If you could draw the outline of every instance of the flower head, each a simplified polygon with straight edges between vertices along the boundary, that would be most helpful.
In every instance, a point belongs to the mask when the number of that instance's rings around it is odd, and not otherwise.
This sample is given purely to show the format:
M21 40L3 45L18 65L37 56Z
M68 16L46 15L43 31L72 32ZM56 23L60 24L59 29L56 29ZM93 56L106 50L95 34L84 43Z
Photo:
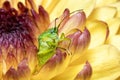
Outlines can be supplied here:
M120 60L119 41L120 37L119 32L120 34L120 29L119 8L120 1L115 1L113 0L107 3L107 2L96 0L89 0L91 1L86 0L82 1L78 0L75 2L76 6L71 8L71 4L73 4L73 0L69 0L63 8L59 7L64 3L64 0L58 1L51 1L43 0L38 1L30 0L24 0L20 2L16 1L14 4L12 0L8 1L4 1L0 1L0 79L5 80L94 80L99 79L103 80L110 79L119 79L120 73ZM50 24L50 19L53 20ZM82 6L78 4L83 3ZM99 6L98 3L102 3ZM60 13L62 9L63 13ZM112 14L108 14L109 11ZM49 5L52 3L54 5ZM114 24L111 23L114 22Z

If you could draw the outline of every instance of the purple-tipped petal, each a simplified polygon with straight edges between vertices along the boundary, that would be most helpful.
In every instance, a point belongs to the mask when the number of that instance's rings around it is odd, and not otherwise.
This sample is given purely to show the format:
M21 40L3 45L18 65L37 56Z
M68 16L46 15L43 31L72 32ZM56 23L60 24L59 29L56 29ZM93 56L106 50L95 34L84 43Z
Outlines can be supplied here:
M70 16L70 12L69 9L65 9L62 15L57 19L52 22L49 26L49 28L52 28L56 26L57 27L59 27L59 32L60 32L64 25L66 23Z
M19 63L18 67L16 68L18 69L16 69L12 67L7 71L3 77L3 80L30 80L30 76L31 74L30 70L28 66L27 59L25 59L20 62L22 63Z
M16 70L14 68L10 68L6 73L3 78L3 80L20 80L18 78L18 74Z
M22 61L21 62L18 66L17 70L18 78L20 80L30 80L31 76L30 78L31 74L29 67L28 68L28 63L27 59L25 59Z
M54 67L58 64L59 64L65 59L66 55L66 53L63 53L61 50L57 49L56 51L56 55L55 53L52 58L49 60L48 61L45 66L49 67L48 66Z
M68 60L66 53L64 52L61 51L63 50L57 49L56 53L52 58L47 61L45 65L41 68L39 72L35 74L32 78L34 80L39 79L43 80L47 80L48 79L49 80L56 75L61 73L65 70L68 65L70 58Z
M81 53L83 53L87 48L90 42L90 33L87 29L86 27L82 33L80 30L77 30L77 31L73 33L68 35L67 38L69 38L71 41L71 43L68 50L73 54L73 56L71 60L71 62L75 62L73 61L76 60L80 57ZM64 45L64 44L63 43L63 45Z
M60 34L64 33L67 34L73 29L79 29L83 30L84 28L85 23L86 21L86 17L84 12L82 11L78 11L78 12L70 17L67 21L63 27L60 32Z
M35 19L30 12L30 10L21 2L18 3L18 10L14 8L12 8L9 1L5 1L3 5L3 8L0 8L0 48L4 63L4 68L2 72L6 73L7 71L5 70L9 70L10 67L17 69L18 64L25 58L29 58L27 59L31 62L27 63L30 64L30 69L31 69L33 73L33 71L35 67L33 63L36 61L36 57L37 49L35 49L38 45L37 39L39 34L40 33L38 28L35 24ZM30 58L30 56L33 56L33 58ZM40 14L38 13L37 13L38 15ZM36 66L36 63L35 64Z
M79 30L76 32L67 36L70 40L71 38L71 43L69 49L73 54L77 53L81 53L79 52L85 50L88 46L90 42L90 34L88 30L87 29L86 27L83 32L79 31Z
M88 61L87 61L84 67L83 68L78 74L75 79L76 80L90 80L90 78L92 74L92 68Z
M17 64L18 64L16 57L12 54L14 53L8 53L7 57L5 61L6 61L6 66L7 64L6 68L7 66L7 70L11 67L16 69L17 68Z
M87 48L90 42L90 33L87 28L85 28L82 34L79 36L78 41L76 52L77 53L81 52L80 51L80 48L84 49L83 50Z

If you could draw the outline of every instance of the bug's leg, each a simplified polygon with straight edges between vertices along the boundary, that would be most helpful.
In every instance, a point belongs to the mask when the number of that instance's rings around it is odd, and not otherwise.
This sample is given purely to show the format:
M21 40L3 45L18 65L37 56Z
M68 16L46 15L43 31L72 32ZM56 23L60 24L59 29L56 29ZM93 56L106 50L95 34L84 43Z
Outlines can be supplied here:
M71 42L71 41L68 37L67 39L63 33L60 37L59 45L56 47L61 49L67 51L68 55L72 55L72 54L69 49Z
M69 54L67 55L72 55L72 53L68 50L70 49L66 49L61 47L56 47L63 50Z

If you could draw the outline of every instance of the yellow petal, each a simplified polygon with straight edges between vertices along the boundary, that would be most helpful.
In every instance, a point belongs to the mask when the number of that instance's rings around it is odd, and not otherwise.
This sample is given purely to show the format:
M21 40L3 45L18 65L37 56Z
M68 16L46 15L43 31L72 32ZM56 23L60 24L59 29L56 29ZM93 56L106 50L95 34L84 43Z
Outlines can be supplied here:
M74 66L66 68L66 69L62 74L58 75L51 79L52 80L74 80L74 79L79 72L81 69L82 71L83 65L78 65L80 66Z
M120 51L115 47L111 45L101 45L103 46L95 47L97 48L87 50L84 54L81 54L81 57L74 62L74 65L71 66L75 66L75 65L77 66L83 64L83 62L88 61L89 61L92 67L92 71L93 69L91 80L114 80L120 76Z
M116 47L120 50L120 35L116 35L108 39L107 43L114 45Z
M119 77L115 80L120 80L120 75Z
M90 20L94 20L95 19L105 21L114 17L117 11L118 10L114 7L110 7L107 6L103 7L102 7L94 9L90 16L87 18Z
M87 22L87 27L90 32L91 36L91 40L89 48L93 48L97 46L102 45L105 41L108 34L108 28L106 23L99 21L89 21L91 22Z
M0 0L0 6L1 8L5 0Z
M109 36L111 36L115 35L118 31L120 27L120 18L114 18L107 20L107 21L109 28L110 32L109 30L110 33Z
M57 53L49 60L48 61L40 70L39 72L32 76L32 80L40 80L38 79L43 80L51 80L51 78L57 75L62 73L66 68L67 67L69 62L71 58L71 56L67 55L65 54L67 53L61 53L61 51L57 51Z
M118 34L120 35L120 25L117 33Z
M60 1L61 0L42 0L42 4L41 5L46 9L48 13L51 13L56 6Z
M106 5L116 2L118 0L96 0L96 7L100 7Z
M36 7L40 6L41 4L42 6L42 2L45 0L33 0L35 3ZM48 0L48 2L49 2L49 1Z
M82 60L88 60L91 64L93 70L93 74L91 80L114 80L118 77L120 76L120 51L116 48L110 45L102 45L102 46L94 48L95 49L88 50L85 54L81 59Z
M117 2L112 4L109 4L109 6L116 7L117 8L117 12L116 17L120 17L120 1Z
M90 65L87 61L85 65L85 63L75 66L71 66L65 69L65 71L63 73L58 75L51 79L51 80L88 80L88 77L89 79L92 73L91 65ZM78 74L80 71L80 75ZM77 76L77 77L76 78L76 76ZM78 79L78 78L79 78L80 79ZM83 79L81 79L81 78L82 78Z
M65 8L69 8L71 12L77 10L83 9L88 17L89 13L90 14L93 9L95 5L95 0L75 0L77 1L71 0L62 0L53 8L55 9L51 12L50 13L50 19L53 20L60 15L61 15ZM75 5L75 6L74 7L74 5Z

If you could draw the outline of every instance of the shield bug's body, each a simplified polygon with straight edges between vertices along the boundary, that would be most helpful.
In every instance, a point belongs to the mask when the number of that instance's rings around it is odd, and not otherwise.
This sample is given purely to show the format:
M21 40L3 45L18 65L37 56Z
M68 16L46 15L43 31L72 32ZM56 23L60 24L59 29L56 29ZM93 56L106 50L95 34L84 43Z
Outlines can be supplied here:
M40 35L38 39L39 45L39 50L37 55L38 57L38 61L40 66L44 65L56 52L56 50L58 47L59 42L63 41L64 40L68 40L66 41L70 40L69 41L71 40L67 38L63 35L65 34L61 34L61 37L58 36L58 29L60 25L65 18L59 23L59 24L56 28L56 20L58 19L55 19L55 27L50 29L49 29L41 34ZM60 48L67 51L67 53L70 53L71 54L68 49L63 48L59 47ZM77 12L75 11L69 14L74 14L72 13ZM80 11L82 10L78 10L76 11ZM69 45L68 46L69 48Z
M39 61L38 59L40 65L42 65L46 63L55 53L55 51L57 47L59 40L60 40L58 34L58 28L56 27L49 29L40 35L38 39L39 43L39 48L38 57Z
M60 38L58 34L58 29L60 25L62 22L59 23L58 27L56 27L56 21L58 19L55 19L55 27L50 29L49 29L41 34L40 35L38 39L39 45L38 47L39 49L37 56L38 56L38 61L40 66L44 65L56 52L56 50L58 47L59 42L60 42L67 39L68 38L65 38L64 34L61 34ZM63 49L62 47L61 49Z

